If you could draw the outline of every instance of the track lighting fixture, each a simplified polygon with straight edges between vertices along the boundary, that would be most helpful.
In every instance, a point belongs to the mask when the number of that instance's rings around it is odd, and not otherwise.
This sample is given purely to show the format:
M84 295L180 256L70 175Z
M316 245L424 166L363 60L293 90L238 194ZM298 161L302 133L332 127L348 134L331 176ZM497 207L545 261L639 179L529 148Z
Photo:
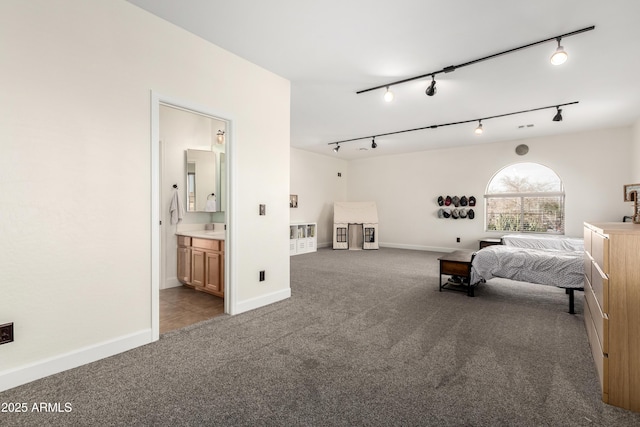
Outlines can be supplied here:
M417 76L404 79L358 91L355 93L359 94L383 88L386 88L385 98L389 103L392 98L387 100L387 94L392 97L393 95L389 90L389 86L405 83L411 81L425 78L431 75L432 79L431 85L427 90L427 95L432 96L436 93L435 88L435 82L434 75L442 73L449 73L463 67L511 53L527 48L555 40L558 42L558 47L551 60L554 65L559 65L566 61L567 55L560 43L561 39L589 31L594 30L596 26L591 26L567 33L548 38L486 56L478 59L473 60L457 65L450 65L440 70L427 73ZM428 93L431 89L432 93Z
M429 86L425 91L426 95L431 96L435 95L437 92L437 88L435 87L436 83L435 78L435 74L431 74L432 80Z
M574 101L572 102L549 106L536 108L508 113L472 119L442 124L430 125L422 127L396 131L356 138L333 142L328 143L328 145L336 145L333 149L336 153L339 151L341 142L342 143L355 141L372 138L371 148L376 148L378 144L374 141L376 137L393 135L397 134L436 128L441 127L463 124L474 122L479 122L474 132L477 134L483 134L483 126L482 121L497 118L526 113L542 110L556 108L557 111L555 116L553 117L553 121L562 121L562 110L560 107L568 105L578 104L580 101Z
M483 133L483 127L482 122L480 119L478 122L478 125L475 130L475 134L479 135Z
M551 57L550 60L553 65L560 65L566 62L568 58L568 55L561 44L561 37L557 37L556 39L558 44L558 46L556 50Z
M384 99L386 102L390 102L394 99L394 95L393 92L390 91L388 87L384 95Z
M559 107L555 107L557 108L557 112L555 116L554 116L552 120L556 122L559 122L563 120L562 113L562 109L559 108Z

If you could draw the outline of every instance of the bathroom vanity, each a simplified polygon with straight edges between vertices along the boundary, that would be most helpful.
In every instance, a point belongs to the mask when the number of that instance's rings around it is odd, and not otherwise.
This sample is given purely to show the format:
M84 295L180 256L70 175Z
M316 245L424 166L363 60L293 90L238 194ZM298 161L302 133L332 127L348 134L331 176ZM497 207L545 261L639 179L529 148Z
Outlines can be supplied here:
M177 268L178 280L186 286L224 298L224 269L225 235L224 231L213 232L209 231L185 231L176 233L178 242L177 255L178 263Z

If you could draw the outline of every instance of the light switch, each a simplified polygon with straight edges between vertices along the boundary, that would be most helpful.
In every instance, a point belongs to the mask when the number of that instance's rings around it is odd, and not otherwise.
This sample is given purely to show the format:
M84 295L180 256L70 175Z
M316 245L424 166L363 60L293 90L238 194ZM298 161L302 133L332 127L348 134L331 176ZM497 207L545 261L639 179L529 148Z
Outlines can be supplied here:
M264 204L260 204L259 207L259 215L266 215L266 205Z

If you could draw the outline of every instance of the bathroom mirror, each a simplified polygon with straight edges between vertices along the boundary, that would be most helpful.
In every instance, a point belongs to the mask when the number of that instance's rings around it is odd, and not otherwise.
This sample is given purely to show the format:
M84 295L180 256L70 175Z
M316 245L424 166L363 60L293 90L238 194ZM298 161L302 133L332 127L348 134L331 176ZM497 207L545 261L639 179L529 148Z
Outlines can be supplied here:
M219 188L219 169L216 164L216 152L204 150L186 149L187 194L186 209L189 212L216 212L220 211L218 188Z

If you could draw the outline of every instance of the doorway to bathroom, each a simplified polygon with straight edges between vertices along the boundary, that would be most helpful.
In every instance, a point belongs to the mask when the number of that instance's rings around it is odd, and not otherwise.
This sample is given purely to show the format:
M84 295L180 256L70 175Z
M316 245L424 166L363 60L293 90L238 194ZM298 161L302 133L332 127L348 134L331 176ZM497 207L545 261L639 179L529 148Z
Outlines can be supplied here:
M156 143L152 150L152 174L155 178L151 190L156 197L152 201L152 223L160 225L152 228L152 331L155 340L161 334L229 312L231 294L230 267L230 231L227 227L229 214L229 173L231 121L221 115L155 95L152 102L152 138ZM202 248L201 242L206 242L215 238L215 248ZM212 277L216 278L218 286L215 290L210 286ZM218 260L214 268L211 259ZM206 280L200 280L206 274Z

